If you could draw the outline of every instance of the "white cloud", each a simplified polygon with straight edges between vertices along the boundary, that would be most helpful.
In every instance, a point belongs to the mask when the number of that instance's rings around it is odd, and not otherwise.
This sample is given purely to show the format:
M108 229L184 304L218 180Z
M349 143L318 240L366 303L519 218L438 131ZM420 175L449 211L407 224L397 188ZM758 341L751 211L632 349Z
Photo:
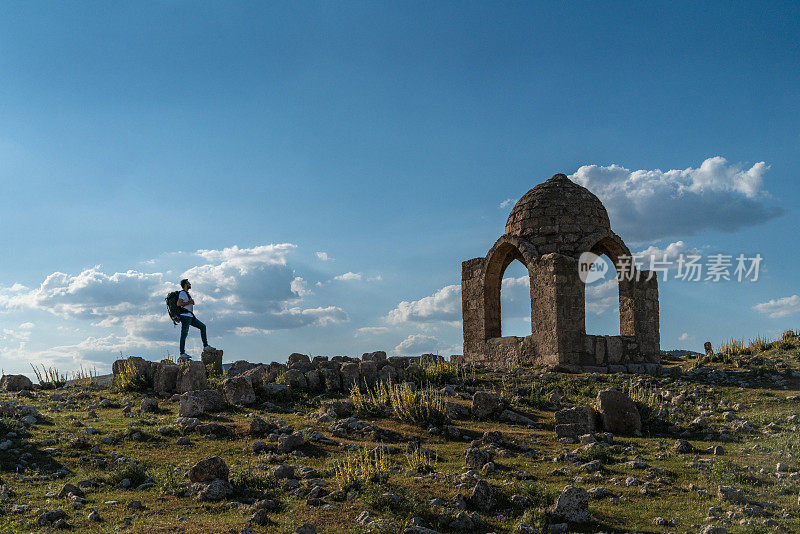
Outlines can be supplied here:
M334 280L341 281L345 281L362 280L362 274L353 272L347 272L343 274L335 277L334 276Z
M679 341L686 341L690 339L691 337L687 332L683 332L678 338Z
M589 285L586 286L586 303L585 301L586 310L600 316L607 311L613 309L618 309L619 297L618 283L615 277L599 284Z
M329 257L327 253L327 252L320 251L315 253L317 258L321 260L322 261L329 261Z
M514 205L516 201L512 198L507 198L507 199L503 201L499 204L499 208L504 209Z
M312 294L312 291L308 289L306 281L301 277L295 277L292 281L290 285L291 291L301 297Z
M435 337L422 334L414 334L410 335L398 345L394 349L395 353L399 355L417 355L425 353L435 352L440 345L439 341Z
M769 300L769 301L757 304L753 308L760 313L768 314L772 318L779 318L793 315L800 312L800 295L795 294L791 296L782 298Z
M414 301L401 301L397 307L388 313L387 320L390 324L398 324L408 322L419 322L458 321L461 317L461 285L450 285L436 291L433 295Z
M768 220L783 212L778 208L768 206L763 202L768 195L763 188L763 176L770 167L763 162L759 162L748 168L728 163L724 158L718 156L707 159L697 168L663 171L658 169L633 171L617 165L604 166L592 165L583 166L569 178L596 194L608 209L613 227L623 238L636 242L649 241L672 236L694 235L707 230L730 232Z
M390 329L388 327L380 326L373 326L371 327L361 327L356 330L355 337L359 337L363 335L371 335L387 333Z
M90 318L130 312L136 309L135 303L147 302L166 287L161 273L146 273L130 270L123 273L106 274L101 271L99 265L75 275L56 272L48 276L38 288L32 289L16 284L0 295L0 307L9 310L23 308L44 310L63 318Z
M698 249L690 247L683 241L678 241L669 244L663 248L653 245L641 251L632 253L634 256L642 258L642 263L646 265L649 263L651 257L657 260L661 261L666 257L667 261L673 262L677 260L680 255L695 254L701 253Z
M443 322L452 326L457 326L461 320L461 285L449 285L438 290L432 295L413 301L401 301L395 309L390 310L386 318L387 322L394 325L406 323L413 323L418 324ZM507 277L502 280L501 296L503 303L503 317L530 317L530 282L529 277L524 275L520 277Z
M23 323L19 328L0 332L2 354L12 358L27 355L36 360L92 359L98 361L119 356L119 351L164 349L175 344L178 336L166 313L164 298L169 291L176 289L178 283L168 281L163 273L131 271L109 274L97 266L75 274L56 272L46 277L39 287L29 288L18 284L0 289L0 311L42 310L68 320L86 322L94 335L75 345L67 345L35 353L13 343L25 343L29 338L34 323ZM296 249L296 245L285 243L244 248L235 246L218 250L200 250L191 256L204 262L189 268L178 279L185 277L193 282L192 294L197 302L195 309L200 319L207 324L210 338L231 334L250 335L267 333L275 330L325 326L348 321L349 315L339 306L305 302L311 293L305 278L297 275L289 260L289 254ZM75 324L66 323L63 327L75 332ZM111 354L100 355L104 349Z

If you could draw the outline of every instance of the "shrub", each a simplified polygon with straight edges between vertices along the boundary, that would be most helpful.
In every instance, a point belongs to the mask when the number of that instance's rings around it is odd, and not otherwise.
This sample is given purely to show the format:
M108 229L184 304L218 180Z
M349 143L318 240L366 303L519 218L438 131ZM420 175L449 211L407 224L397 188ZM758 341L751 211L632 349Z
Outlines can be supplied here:
M341 490L346 492L352 489L359 489L370 483L381 483L388 479L390 471L390 461L380 448L373 452L362 449L355 451L346 453L343 459L335 461L333 467L335 480Z
M623 384L623 390L633 401L639 412L643 428L647 429L655 425L663 424L665 410L665 402L661 391L656 387L639 384L630 380Z
M767 351L774 346L773 342L769 341L766 337L761 336L757 336L756 338L750 341L749 348L752 354L756 354Z
M153 476L159 487L163 495L168 495L181 496L185 493L185 488L182 484L182 478L176 470L176 468L169 466L164 466L155 470Z
M390 401L395 416L402 421L422 425L432 425L439 426L447 420L446 402L443 395L438 391L429 387L412 392L407 383L399 386L393 386L390 390Z
M246 494L253 491L261 492L268 491L273 491L277 489L278 485L277 480L264 471L260 472L256 471L249 466L231 473L230 480L236 491L240 494Z
M798 333L797 333L792 330L788 330L783 332L781 339L783 341L788 341L796 337L798 337Z
M54 389L59 388L65 385L67 381L67 375L54 367L45 367L43 363L41 371L31 364L35 376L41 389Z
M419 448L417 448L406 454L406 459L409 466L412 470L422 474L426 474L435 471L436 461L435 455L429 452L426 452Z
M130 359L123 361L120 372L115 378L115 389L120 392L139 392L144 391L153 386L151 382L144 373L140 373L138 369Z
M389 382L378 382L374 388L370 388L365 385L363 393L359 385L353 385L350 391L350 398L354 405L359 416L374 417L379 417L385 414L386 409L390 402L389 391L394 386Z
M745 348L744 345L743 340L730 339L721 343L719 347L719 353L725 356L736 356L744 353Z
M98 385L97 372L94 368L86 370L81 366L79 370L72 373L72 383L78 387L89 387Z
M131 487L135 487L141 485L148 477L146 467L138 462L124 462L116 467L106 475L105 480L107 484L114 486L118 485L125 479L129 479L131 483Z

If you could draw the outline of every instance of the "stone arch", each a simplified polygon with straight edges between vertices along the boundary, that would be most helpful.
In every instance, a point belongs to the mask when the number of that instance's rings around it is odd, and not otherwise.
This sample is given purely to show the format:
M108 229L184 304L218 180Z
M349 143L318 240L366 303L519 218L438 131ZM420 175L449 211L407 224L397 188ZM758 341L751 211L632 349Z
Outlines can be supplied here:
M497 240L486 256L483 286L484 294L484 315L485 339L501 337L501 306L500 297L503 275L507 267L515 260L519 260L529 271L530 277L530 265L538 256L536 247L526 240L517 236L505 235Z
M579 253L590 252L599 256L606 255L613 263L617 272L619 295L620 327L620 335L634 336L635 332L634 325L634 290L632 285L623 281L627 279L633 279L636 273L636 269L633 263L631 252L619 236L611 231L595 232L586 238L581 244ZM623 257L631 258L628 262L620 261Z

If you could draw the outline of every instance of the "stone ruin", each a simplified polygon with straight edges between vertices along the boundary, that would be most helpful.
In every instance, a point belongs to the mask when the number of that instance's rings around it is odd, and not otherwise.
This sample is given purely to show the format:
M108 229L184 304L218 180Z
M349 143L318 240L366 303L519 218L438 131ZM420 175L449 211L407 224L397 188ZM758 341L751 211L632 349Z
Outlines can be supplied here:
M462 262L463 355L452 357L458 363L479 363L495 367L513 367L538 364L550 368L580 371L643 372L659 366L660 356L658 286L655 274L640 270L623 259L632 255L622 239L611 230L608 214L600 200L587 189L573 182L563 174L557 174L527 192L515 205L506 221L505 232L484 256ZM608 256L617 268L619 290L620 336L587 335L585 329L585 285L579 274L579 257L586 252ZM526 265L530 279L531 321L532 334L526 337L502 336L500 291L504 272L514 259Z
M401 383L409 377L418 376L423 372L421 367L444 359L439 355L425 354L419 357L388 357L384 351L363 354L361 359L344 356L316 356L311 358L307 355L296 353L290 355L287 363L253 363L242 360L234 362L224 372L222 364L223 350L205 349L199 361L187 360L152 362L136 356L115 361L113 365L112 387L134 379L145 389L160 397L180 396L181 404L180 415L190 417L202 412L220 410L225 404L252 405L261 397L272 397L287 391L297 391L313 393L348 393L353 386L374 387L379 380Z

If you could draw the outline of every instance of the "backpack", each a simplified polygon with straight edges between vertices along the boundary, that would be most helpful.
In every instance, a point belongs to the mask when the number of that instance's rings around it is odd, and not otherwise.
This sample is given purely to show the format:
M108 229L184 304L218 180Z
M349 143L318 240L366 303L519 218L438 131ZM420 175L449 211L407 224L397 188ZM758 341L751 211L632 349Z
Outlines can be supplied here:
M182 290L178 290L169 293L165 299L168 314L175 326L181 322L180 316L184 313L190 313L185 309L177 304L179 295Z

